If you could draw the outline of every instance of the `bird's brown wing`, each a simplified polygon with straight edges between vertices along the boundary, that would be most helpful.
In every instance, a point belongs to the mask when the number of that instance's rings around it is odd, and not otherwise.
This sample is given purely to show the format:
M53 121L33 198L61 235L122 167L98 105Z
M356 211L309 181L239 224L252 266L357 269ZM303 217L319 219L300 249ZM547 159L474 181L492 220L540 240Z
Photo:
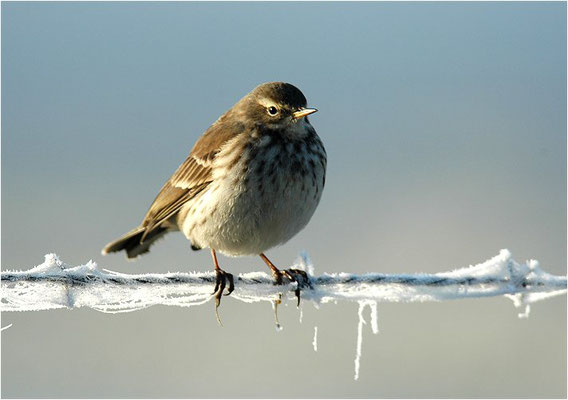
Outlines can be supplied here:
M208 165L202 165L199 160L190 154L168 181L164 185L154 200L143 221L142 226L146 228L145 233L142 237L142 241L151 230L177 213L186 202L190 200L207 187L211 181L211 167Z
M205 132L196 143L190 154L168 181L164 185L150 207L141 225L146 228L142 241L151 230L176 214L186 202L190 200L207 187L212 182L212 165L216 156L225 143L243 132L244 126L238 123L226 124L227 119L225 114Z

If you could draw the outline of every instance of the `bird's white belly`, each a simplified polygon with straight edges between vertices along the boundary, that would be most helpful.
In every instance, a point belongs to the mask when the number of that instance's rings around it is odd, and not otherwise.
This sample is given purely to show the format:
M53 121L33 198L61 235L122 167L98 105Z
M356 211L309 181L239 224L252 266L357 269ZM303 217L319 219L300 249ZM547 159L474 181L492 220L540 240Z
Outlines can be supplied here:
M190 204L182 229L187 238L200 247L209 247L231 256L253 255L261 253L270 248L286 242L306 226L313 214L320 200L324 184L325 167L320 161L312 163L317 168L307 171L306 169L310 161L309 157L302 159L297 157L295 165L289 157L284 165L280 164L271 175L267 175L271 170L269 165L262 172L266 178L261 180L261 175L253 172L256 166L251 163L246 167L252 172L246 175L233 173L220 176ZM242 159L232 171L242 171L246 163ZM298 162L302 163L303 170L298 168Z

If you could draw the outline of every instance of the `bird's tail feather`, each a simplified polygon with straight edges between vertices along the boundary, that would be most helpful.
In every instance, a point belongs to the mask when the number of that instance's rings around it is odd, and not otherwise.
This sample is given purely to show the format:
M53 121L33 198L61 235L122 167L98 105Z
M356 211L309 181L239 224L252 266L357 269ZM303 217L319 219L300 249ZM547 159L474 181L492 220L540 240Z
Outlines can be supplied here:
M103 255L114 252L125 250L128 258L134 258L149 251L150 246L158 239L165 235L168 231L168 228L160 226L155 227L150 231L146 233L146 227L140 226L127 233L120 238L108 244L103 248L102 253ZM144 235L145 235L143 243L141 242Z

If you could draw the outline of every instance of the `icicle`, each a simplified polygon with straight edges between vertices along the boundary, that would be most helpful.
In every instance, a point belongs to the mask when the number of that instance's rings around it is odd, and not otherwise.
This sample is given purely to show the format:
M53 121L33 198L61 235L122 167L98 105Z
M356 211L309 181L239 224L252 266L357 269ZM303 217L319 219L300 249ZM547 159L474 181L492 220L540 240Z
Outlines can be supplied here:
M378 334L379 332L378 325L378 321L377 302L375 301L369 301L368 304L370 308L371 316L371 326L373 334Z
M523 313L519 313L518 316L521 319L525 319L529 317L531 308L530 304L526 304L525 307L525 311Z
M354 380L358 380L359 376L360 364L361 353L362 345L362 335L363 325L367 324L363 316L364 307L368 305L370 309L371 323L372 332L376 335L379 331L378 326L377 305L377 301L359 301L358 318L359 316L358 328L357 343L355 363L355 373Z
M314 335L312 344L313 346L314 352L317 352L318 350L317 338L318 328L316 325L314 328Z
M363 324L367 324L363 316L363 310L367 303L362 301L359 303L358 318L359 316L357 343L355 363L355 371L354 380L358 380L359 376L360 362L362 343L362 332Z
M529 317L531 308L530 306L530 302L528 301L530 294L522 293L517 293L515 294L506 294L505 296L509 298L514 301L514 306L517 308L525 307L524 312L518 313L518 318L525 319Z
M283 330L283 328L279 321L278 316L278 305L281 304L281 294L280 296L279 294L278 299L272 301L272 305L274 313L275 323L275 328L277 332L279 332Z

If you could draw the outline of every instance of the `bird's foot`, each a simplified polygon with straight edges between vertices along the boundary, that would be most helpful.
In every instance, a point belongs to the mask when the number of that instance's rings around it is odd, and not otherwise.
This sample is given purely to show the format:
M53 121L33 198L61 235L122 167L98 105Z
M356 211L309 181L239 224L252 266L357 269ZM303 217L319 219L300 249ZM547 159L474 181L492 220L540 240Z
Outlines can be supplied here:
M219 324L222 325L218 312L218 308L220 304L223 295L230 295L234 290L234 280L232 274L228 273L221 269L215 269L216 275L216 281L214 289L213 295L215 295L215 313ZM229 286L226 293L223 293L227 283L228 280Z
M297 298L297 305L299 308L301 298L300 293L301 289L306 288L310 288L311 286L308 275L305 271L297 269L291 269L283 270L273 269L272 274L275 280L275 284L280 285L284 285L284 278L291 282L297 282L297 287L294 292Z

